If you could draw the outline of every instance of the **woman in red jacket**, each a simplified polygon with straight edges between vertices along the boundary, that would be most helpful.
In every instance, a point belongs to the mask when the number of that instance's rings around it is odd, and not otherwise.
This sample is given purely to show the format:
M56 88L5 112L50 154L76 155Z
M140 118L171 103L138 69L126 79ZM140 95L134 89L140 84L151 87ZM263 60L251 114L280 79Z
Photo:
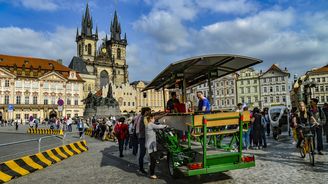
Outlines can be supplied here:
M123 157L123 150L125 139L127 138L128 130L128 125L126 124L124 124L125 118L123 117L121 117L118 122L119 123L116 123L114 130L116 138L117 137L119 145L120 157Z

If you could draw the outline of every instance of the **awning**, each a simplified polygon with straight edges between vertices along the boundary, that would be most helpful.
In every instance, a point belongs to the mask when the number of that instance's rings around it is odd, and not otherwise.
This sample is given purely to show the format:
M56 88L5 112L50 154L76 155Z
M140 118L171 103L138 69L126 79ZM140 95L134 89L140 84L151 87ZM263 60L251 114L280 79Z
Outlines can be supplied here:
M244 56L236 55L205 55L201 56L198 56L178 61L169 65L157 76L146 87L143 91L154 89L158 90L163 87L170 89L175 87L176 82L183 79L186 79L186 87L188 87L205 81L209 78L214 79L236 72L240 70L257 64L262 62L262 60L254 58Z

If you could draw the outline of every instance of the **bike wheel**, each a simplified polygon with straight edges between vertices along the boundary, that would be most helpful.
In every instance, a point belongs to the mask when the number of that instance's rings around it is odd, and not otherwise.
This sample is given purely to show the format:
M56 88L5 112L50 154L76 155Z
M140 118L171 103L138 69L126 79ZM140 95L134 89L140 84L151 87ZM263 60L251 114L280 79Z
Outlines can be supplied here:
M314 166L314 151L312 138L309 142L309 157L311 165Z
M171 177L176 178L178 177L177 169L175 168L173 156L170 152L167 156L168 170Z
M301 157L301 158L305 158L306 155L306 151L304 147L302 145L299 149Z

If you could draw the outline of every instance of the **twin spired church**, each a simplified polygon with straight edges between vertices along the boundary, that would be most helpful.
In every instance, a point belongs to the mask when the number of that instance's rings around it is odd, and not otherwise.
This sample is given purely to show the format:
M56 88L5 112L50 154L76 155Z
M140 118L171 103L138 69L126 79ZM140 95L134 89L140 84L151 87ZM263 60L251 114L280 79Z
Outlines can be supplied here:
M128 67L126 59L126 48L128 44L126 33L123 37L120 23L118 17L116 10L114 16L110 24L110 35L108 38L107 33L104 39L103 37L99 48L97 48L98 36L98 28L93 29L93 20L88 5L87 6L84 15L82 16L81 29L77 28L76 36L77 50L77 56L73 57L68 67L77 71L85 82L83 90L85 98L89 92L95 93L100 96L101 95L106 96L107 92L108 86L112 84L113 95L118 101L120 106L121 112L138 112L142 106L150 106L154 111L163 110L164 107L163 96L162 92L150 91L144 93L140 91L147 85L147 82L141 81L136 81L129 84L128 71Z

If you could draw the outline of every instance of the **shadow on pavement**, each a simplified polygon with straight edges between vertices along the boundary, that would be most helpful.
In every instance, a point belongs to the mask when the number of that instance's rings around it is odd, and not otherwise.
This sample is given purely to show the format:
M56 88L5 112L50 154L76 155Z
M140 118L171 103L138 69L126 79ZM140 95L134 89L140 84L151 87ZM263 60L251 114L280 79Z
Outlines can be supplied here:
M156 175L160 178L157 180L163 180L167 183L172 183L193 184L213 182L218 182L231 183L232 178L228 175L224 173L211 174L196 176L189 177L180 175L180 177L175 179L170 176L167 169L168 168L166 160L161 160L160 163L156 165ZM146 176L141 174L137 171L139 167L138 165L129 161L124 157L125 158L119 158L118 155L118 146L111 146L111 147L103 149L101 152L103 155L101 162L101 167L112 166L116 167L126 172L134 173L139 176L141 176L148 177ZM151 178L150 181L152 181Z

